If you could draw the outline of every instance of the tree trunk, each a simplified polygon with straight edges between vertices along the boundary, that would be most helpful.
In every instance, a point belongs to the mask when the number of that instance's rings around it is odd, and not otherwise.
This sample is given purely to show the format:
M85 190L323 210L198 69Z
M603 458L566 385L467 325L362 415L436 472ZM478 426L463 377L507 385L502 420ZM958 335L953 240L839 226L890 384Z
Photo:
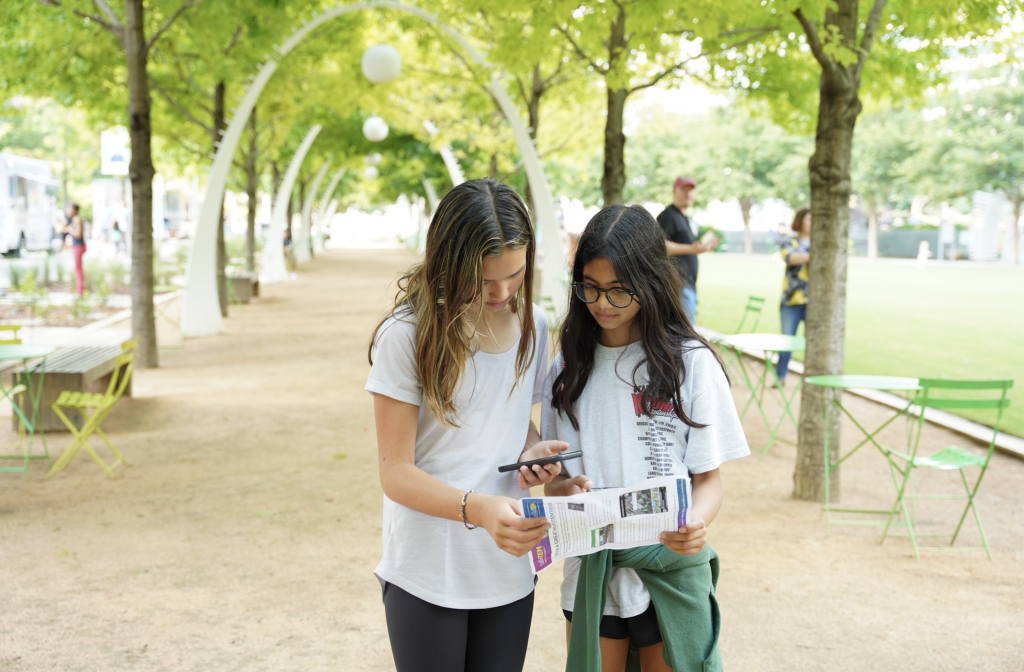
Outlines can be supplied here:
M153 193L152 182L155 172L152 161L151 144L150 94L148 88L147 62L148 58L144 32L144 0L126 0L124 31L129 93L128 113L132 155L129 167L133 199L132 250L132 335L140 340L134 365L141 368L153 368L158 366L158 355L153 298Z
M292 191L289 196L287 211L287 218L286 229L290 234L294 242L294 231L292 231L292 221L295 209L295 186L293 185Z
M257 211L257 196L258 180L257 161L258 145L256 108L254 108L250 116L250 124L251 130L249 151L246 160L246 191L248 198L246 238L245 250L247 271L255 272L255 231Z
M839 374L843 373L848 241L851 187L850 174L852 140L856 120L862 106L858 97L859 81L852 73L837 65L833 77L825 70L821 78L815 150L809 162L812 218L810 277L806 324L806 345L805 376ZM799 438L794 478L794 498L820 502L823 494L826 423L823 412L828 407L830 419L830 452L834 461L839 452L839 419L831 407L833 393L831 389L812 385L802 387ZM826 14L826 24L852 22L856 32L856 0L845 0L835 14L830 9ZM830 480L830 500L838 500L840 492L839 473L835 471Z
M607 95L608 99L605 140L604 170L601 183L604 202L604 207L611 205L623 203L623 192L625 181L624 151L626 139L623 130L623 118L625 102L628 92L624 89L608 90Z
M302 207L303 209L306 197L306 191L308 184L308 180L304 180L300 179L298 187L299 191L297 203L295 205L295 210L298 215L299 213L300 222L299 226L302 227L301 217ZM297 242L296 233L293 229L292 233L293 247Z
M744 254L751 257L753 253L753 239L750 224L750 215L753 203L753 199L748 197L744 197L739 199L745 231Z
M536 148L539 128L540 101L545 91L542 74L539 64L534 64L530 94L527 106L529 126L528 130L531 140ZM531 213L537 213L533 200L533 196L528 179L526 185L526 201Z
M544 87L543 78L539 64L535 64L533 68L532 77L531 95L527 103L529 128L528 129L530 138L536 143L539 131L539 110L541 98L544 92Z
M224 200L222 196L218 217L217 236L217 274L218 296L222 317L228 317L228 308L227 289L225 272L226 264L226 251L224 227ZM219 80L215 88L212 133L213 151L215 155L226 125L225 120L225 106L226 86L224 80Z
M498 154L496 151L491 154L489 160L488 175L489 179L498 180L499 178Z
M624 88L607 88L607 115L606 119L604 169L601 183L604 207L623 203L623 190L625 182L625 173L624 152L626 139L623 130L623 119L625 103L630 91ZM619 14L611 26L610 38L608 42L609 56L609 65L614 66L619 62L621 53L626 46L625 25L626 21L625 10L619 4Z

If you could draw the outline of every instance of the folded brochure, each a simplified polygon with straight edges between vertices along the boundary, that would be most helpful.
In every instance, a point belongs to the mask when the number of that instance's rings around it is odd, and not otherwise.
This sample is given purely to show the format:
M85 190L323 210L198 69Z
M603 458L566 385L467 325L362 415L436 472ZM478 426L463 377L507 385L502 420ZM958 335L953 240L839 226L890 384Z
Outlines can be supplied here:
M688 511L691 505L691 482L687 476L664 476L647 480L629 487L598 490L566 497L525 498L521 501L526 518L546 517L551 526L546 537L530 551L531 566L535 575L562 558L586 555L608 549L626 549L660 543L660 533L675 530L688 523Z

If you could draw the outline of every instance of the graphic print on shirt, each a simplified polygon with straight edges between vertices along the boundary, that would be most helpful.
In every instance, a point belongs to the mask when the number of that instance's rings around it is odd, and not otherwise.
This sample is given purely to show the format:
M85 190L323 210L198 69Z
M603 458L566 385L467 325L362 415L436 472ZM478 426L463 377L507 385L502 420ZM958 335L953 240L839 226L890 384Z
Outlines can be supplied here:
M677 432L677 419L673 400L651 399L651 410L654 418L645 416L642 401L642 390L635 388L631 395L633 408L637 418L637 439L645 454L644 459L648 466L647 479L675 473L670 450L677 442L669 437Z

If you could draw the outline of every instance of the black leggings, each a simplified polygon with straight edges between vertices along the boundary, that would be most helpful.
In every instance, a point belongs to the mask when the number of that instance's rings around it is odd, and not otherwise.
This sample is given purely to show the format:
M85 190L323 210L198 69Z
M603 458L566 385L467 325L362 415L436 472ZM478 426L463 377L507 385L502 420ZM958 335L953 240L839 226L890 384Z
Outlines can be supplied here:
M437 606L420 599L388 582L384 589L384 603L388 630L397 672L522 672L527 649L534 602L534 592L516 602L488 609L453 609Z

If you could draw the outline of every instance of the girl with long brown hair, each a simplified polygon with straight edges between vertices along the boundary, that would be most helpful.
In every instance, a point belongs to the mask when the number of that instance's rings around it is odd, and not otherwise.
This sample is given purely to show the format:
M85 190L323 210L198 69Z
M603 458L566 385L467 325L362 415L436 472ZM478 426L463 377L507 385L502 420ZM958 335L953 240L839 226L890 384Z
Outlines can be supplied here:
M550 481L561 470L559 466L524 468L514 475L497 472L500 465L551 456L568 447L563 441L542 441L530 418L532 405L540 402L548 360L548 327L543 312L531 303L535 245L533 224L522 200L508 187L490 179L465 182L444 195L429 228L424 261L401 278L394 308L374 332L370 348L371 369L366 388L374 397L381 484L384 490L383 557L375 572L381 583L389 635L398 672L520 672L524 661L532 614L534 580L525 554L546 534L547 520L523 517L519 500L530 486Z
M718 642L719 610L714 596L719 558L707 543L707 530L724 500L719 465L750 454L721 363L705 339L696 330L679 303L681 280L676 267L669 261L661 228L643 207L617 205L600 211L582 232L574 261L569 309L561 335L561 351L551 365L542 411L542 436L569 442L571 450L582 450L582 460L564 463L564 473L544 487L550 496L571 495L597 487L627 487L657 476L690 475L694 495L687 525L661 536L661 545L605 552L565 560L562 599L569 641L569 670L623 672L630 642L639 648L640 665L645 672L721 670Z

